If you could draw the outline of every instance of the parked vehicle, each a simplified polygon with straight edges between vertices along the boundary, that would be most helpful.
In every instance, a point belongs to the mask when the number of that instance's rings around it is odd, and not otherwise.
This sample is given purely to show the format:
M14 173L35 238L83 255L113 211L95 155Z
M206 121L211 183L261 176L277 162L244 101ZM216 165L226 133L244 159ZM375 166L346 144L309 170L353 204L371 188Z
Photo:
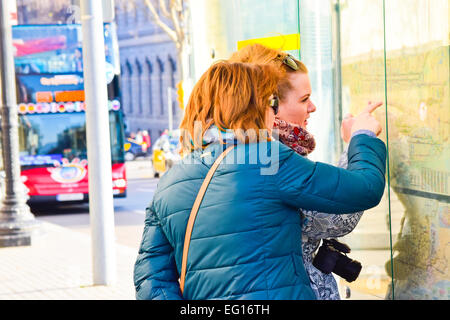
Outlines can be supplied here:
M180 133L179 129L167 133L158 138L154 144L152 150L152 163L155 177L158 177L163 174L172 167L175 163L181 159L180 152L180 145L179 143Z
M149 147L148 149L145 143L145 142L140 143L137 141L131 138L126 138L126 141L124 145L125 156L125 160L127 161L131 161L135 159L137 157L143 156L144 157L149 155Z

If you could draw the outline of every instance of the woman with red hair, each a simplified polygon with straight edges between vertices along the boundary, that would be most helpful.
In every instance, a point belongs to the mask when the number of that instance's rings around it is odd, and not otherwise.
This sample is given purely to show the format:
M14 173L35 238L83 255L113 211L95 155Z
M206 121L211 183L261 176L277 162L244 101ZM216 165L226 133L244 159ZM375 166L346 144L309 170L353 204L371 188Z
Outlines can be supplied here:
M186 155L161 178L146 215L144 231L134 271L134 279L137 299L289 299L293 300L316 299L302 260L302 222L298 213L300 209L317 210L342 214L368 209L378 204L384 191L386 147L380 139L363 134L354 135L350 141L348 170L308 160L270 136L276 114L280 113L278 85L283 76L283 70L267 65L223 62L213 65L206 71L193 88L180 128L182 132L180 140ZM377 134L381 129L379 123L368 112L356 117L352 130L365 129Z
M234 53L228 61L241 62L257 64L270 65L285 71L278 84L278 89L280 101L280 111L275 119L274 127L278 129L280 142L289 147L300 155L306 157L315 149L316 143L314 137L307 129L308 119L311 113L316 112L316 106L311 100L312 91L307 68L303 63L283 51L269 48L260 44L252 44ZM336 281L331 273L324 273L313 265L313 260L322 239L341 237L351 232L356 226L364 211L347 214L331 214L321 213L314 210L305 210L300 211L302 218L302 235L303 261L311 282L311 286L318 299L325 300L336 300L341 299ZM354 118L350 116L343 121L341 129L342 138L347 144L350 140L350 134ZM340 158L338 166L347 169L347 151L345 150ZM372 104L367 108L371 111L382 104ZM363 133L375 136L375 132L363 131Z

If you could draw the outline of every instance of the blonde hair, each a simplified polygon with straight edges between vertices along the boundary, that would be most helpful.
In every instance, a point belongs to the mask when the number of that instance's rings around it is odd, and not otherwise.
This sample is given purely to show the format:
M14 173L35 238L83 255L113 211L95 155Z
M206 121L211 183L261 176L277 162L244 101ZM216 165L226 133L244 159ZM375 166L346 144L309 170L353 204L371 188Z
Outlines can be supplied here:
M287 92L293 88L291 83L289 80L289 75L295 73L308 73L307 67L301 62L291 56L294 62L297 64L298 70L294 70L282 62L288 54L280 50L270 48L260 44L256 43L244 47L238 51L234 52L228 61L233 62L239 62L274 66L282 71L282 75L278 85L278 97L282 102L286 96Z
M202 147L204 133L213 124L217 126L219 130L224 131L228 129L238 132L236 136L241 142L246 143L258 141L258 135L248 136L239 133L245 131L267 129L265 121L266 112L270 105L270 98L272 94L277 94L277 84L281 76L279 70L269 65L263 65L234 62L221 61L212 65L201 77L194 87L185 110L184 117L180 125L181 132L180 141L184 152L189 152Z

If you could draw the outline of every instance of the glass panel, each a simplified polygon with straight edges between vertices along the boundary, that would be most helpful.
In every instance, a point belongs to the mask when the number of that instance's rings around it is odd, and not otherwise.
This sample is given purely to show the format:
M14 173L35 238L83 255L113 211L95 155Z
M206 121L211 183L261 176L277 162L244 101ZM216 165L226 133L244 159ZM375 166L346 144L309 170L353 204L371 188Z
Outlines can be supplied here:
M320 1L312 0L300 0L299 13L301 44L300 53L302 62L307 66L310 79L312 92L311 99L317 108L309 120L308 130L313 134L316 141L316 147L313 153L308 156L311 160L337 164L341 148L335 142L340 140L338 135L334 135L338 132L334 119L335 117L333 95L333 71L332 48L332 5L325 6Z
M349 112L356 116L367 105L368 101L385 101L384 52L383 0L348 0L346 1L330 1L338 5L334 7L337 20L335 34L340 36L334 41L334 50L339 52L338 67L341 71L336 90L340 91L341 113L334 116L342 118ZM384 299L391 281L390 274L385 270L391 259L390 224L392 224L393 232L397 232L400 217L391 220L389 215L388 186L379 205L365 212L354 230L342 239L352 250L348 257L362 262L363 268L358 279L349 284L339 277L339 282L342 292L341 297L345 297L344 290L348 286L351 290L351 299ZM381 123L385 123L385 110L377 110L374 114ZM379 137L386 142L386 129Z
M244 1L234 0L230 1L210 0L197 0L190 3L192 44L195 70L195 79L199 78L212 62L219 59L228 59L233 52L251 42L257 42L285 50L295 56L299 57L298 8L298 0L280 0L274 1L248 0Z
M298 57L298 47L299 43L298 32L298 1L294 0L270 1L251 0L245 1L233 0L232 5L233 11L241 13L232 15L234 27L234 32L233 39L237 45L236 49L243 47L249 43L256 42L262 43L275 48L281 48Z
M398 233L393 239L393 248L394 252L393 265L387 265L387 271L393 269L394 289L389 291L389 295L393 294L395 299L450 299L450 271L448 266L450 254L450 213L449 209L450 191L450 154L449 133L450 129L449 66L449 0L386 0L386 52L387 94L390 164L390 183L392 188L391 209L392 217L401 221L401 227Z

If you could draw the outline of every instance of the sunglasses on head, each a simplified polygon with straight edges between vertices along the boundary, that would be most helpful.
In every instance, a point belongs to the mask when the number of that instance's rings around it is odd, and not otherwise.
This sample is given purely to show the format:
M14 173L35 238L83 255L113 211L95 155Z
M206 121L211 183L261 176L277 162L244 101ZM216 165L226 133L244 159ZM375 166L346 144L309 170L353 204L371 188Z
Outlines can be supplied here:
M299 70L299 68L292 55L288 54L283 58L282 63L284 64L291 68L291 69L295 71ZM275 115L277 115L279 108L279 102L278 97L274 95L270 100L270 106L273 110Z
M283 60L282 59L283 64L287 65L289 67L293 70L295 71L299 70L299 68L292 55L288 54L287 54Z

